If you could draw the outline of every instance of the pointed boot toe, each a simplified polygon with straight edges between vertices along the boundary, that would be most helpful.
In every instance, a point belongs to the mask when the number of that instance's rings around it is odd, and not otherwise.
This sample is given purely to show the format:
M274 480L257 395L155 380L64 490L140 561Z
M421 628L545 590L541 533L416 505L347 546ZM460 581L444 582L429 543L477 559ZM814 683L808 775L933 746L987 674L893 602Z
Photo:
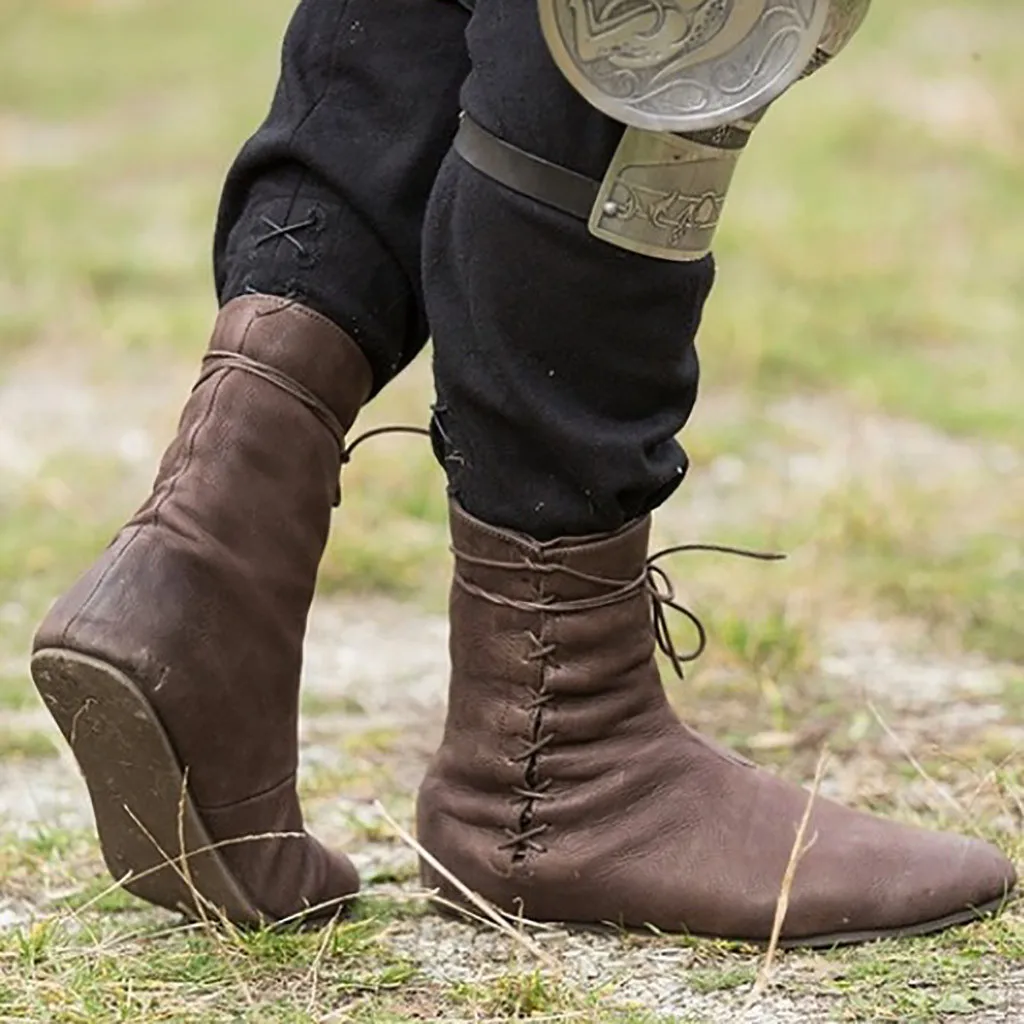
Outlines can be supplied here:
M942 860L937 859L934 870L934 884L937 895L934 907L937 918L966 914L977 917L999 909L1014 898L1018 885L1018 875L1014 864L996 846L976 838L944 836L960 842L953 842ZM956 864L960 869L954 872Z
M902 930L937 931L941 923L947 921L969 921L997 910L1010 899L1017 886L1017 873L1011 861L995 846L979 839L947 833L922 832L917 837L921 854L908 865L900 885L892 894L894 904L910 907L906 922L899 922Z
M970 837L920 829L857 812L823 800L812 820L813 844L798 866L782 937L786 945L820 948L873 940L929 934L982 918L998 911L1015 889L1016 875L1011 863L992 845Z

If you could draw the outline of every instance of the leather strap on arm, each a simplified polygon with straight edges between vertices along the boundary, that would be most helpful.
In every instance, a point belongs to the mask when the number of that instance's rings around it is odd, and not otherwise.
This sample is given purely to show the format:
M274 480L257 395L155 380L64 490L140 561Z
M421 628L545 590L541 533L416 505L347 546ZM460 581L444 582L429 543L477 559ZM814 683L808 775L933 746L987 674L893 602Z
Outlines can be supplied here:
M529 153L497 137L464 114L454 142L455 151L472 167L508 188L582 220L588 220L599 193L600 183L590 178Z

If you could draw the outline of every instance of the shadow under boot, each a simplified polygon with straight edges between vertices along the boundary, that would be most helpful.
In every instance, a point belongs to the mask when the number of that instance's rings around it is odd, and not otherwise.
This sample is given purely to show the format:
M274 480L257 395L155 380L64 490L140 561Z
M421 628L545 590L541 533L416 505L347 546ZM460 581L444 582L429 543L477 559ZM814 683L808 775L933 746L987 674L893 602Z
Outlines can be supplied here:
M330 918L358 888L358 875L346 857L333 855L305 832L296 789L300 671L306 622L338 488L345 434L371 390L371 370L357 345L329 320L291 300L256 294L233 299L219 313L201 375L182 413L178 433L163 457L152 494L92 567L58 600L36 633L31 670L36 686L71 746L89 789L104 857L113 876L144 900L197 917L260 925L299 915Z
M666 700L655 661L655 623L663 626L657 569L648 558L649 516L611 535L543 543L478 521L453 504L450 518L456 568L450 603L452 676L446 734L419 791L418 836L425 849L464 884L504 910L534 920L644 928L735 940L769 940L782 883L811 794L704 739L679 721ZM1014 867L996 848L975 839L906 827L817 798L813 802L806 837L814 840L799 861L781 939L790 946L824 946L933 932L997 911L1017 884ZM462 899L456 888L424 862L423 882L454 902Z

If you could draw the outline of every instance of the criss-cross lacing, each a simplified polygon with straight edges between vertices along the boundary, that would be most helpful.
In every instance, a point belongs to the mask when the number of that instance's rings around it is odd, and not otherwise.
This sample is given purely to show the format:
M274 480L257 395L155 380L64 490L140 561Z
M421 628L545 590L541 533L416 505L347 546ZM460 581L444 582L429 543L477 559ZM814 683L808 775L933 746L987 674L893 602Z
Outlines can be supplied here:
M258 248L268 242L281 238L288 242L303 256L307 256L307 250L304 244L296 237L296 233L316 226L319 220L313 213L302 220L278 225L271 217L264 215L260 217L260 222L269 231L253 240L253 247Z
M545 675L542 670L540 687L523 707L530 716L530 740L511 760L513 764L523 764L524 784L512 786L512 794L520 804L518 829L505 829L507 840L499 845L499 850L513 850L513 860L522 860L528 851L544 852L544 846L537 841L550 827L535 820L537 805L547 799L551 781L540 779L538 755L554 741L554 734L544 732L544 712L554 699L554 695L547 688ZM532 630L526 630L526 637L531 649L524 656L525 662L544 664L557 648L555 644L546 642Z
M515 561L479 557L451 547L457 563L508 572L539 574L539 578L559 574L605 589L605 593L564 601L539 589L536 598L512 598L471 583L456 569L455 582L464 591L496 605L545 614L570 614L610 606L646 592L650 600L652 626L656 643L682 679L684 665L699 658L707 646L707 631L697 616L678 600L674 583L659 562L674 554L696 552L715 552L766 561L780 560L786 556L715 544L688 544L665 548L646 558L642 571L632 580L611 579L584 572L564 563L541 560L532 552ZM523 784L511 787L511 793L519 805L518 828L504 828L506 839L497 848L511 851L513 861L522 861L529 852L543 853L547 849L538 839L550 830L550 824L536 820L538 804L551 798L552 779L542 778L540 755L556 740L555 734L545 730L545 711L556 698L547 688L546 674L542 672L540 687L523 708L530 716L529 734L519 752L510 757L511 763L523 765ZM695 628L698 640L691 651L680 653L673 639L666 614L670 608L684 616ZM523 661L545 663L558 647L529 629L526 633L529 648Z

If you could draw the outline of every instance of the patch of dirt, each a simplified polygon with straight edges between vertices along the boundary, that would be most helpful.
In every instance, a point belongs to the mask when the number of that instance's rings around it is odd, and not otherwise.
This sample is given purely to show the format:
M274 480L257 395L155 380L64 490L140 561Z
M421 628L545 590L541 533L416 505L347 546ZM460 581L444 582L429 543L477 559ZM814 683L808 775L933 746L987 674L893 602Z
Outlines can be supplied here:
M884 699L888 704L901 710L924 709L955 698L996 698L1015 669L1011 666L999 666L978 655L938 653L929 650L930 641L928 628L919 622L903 620L881 622L870 619L854 619L831 625L826 632L825 650L818 667L824 676L847 683L860 701L863 697Z
M781 959L770 991L760 1000L749 1006L750 981L743 973L734 980L723 979L712 991L697 991L690 980L693 971L705 965L700 948L668 945L660 940L606 934L554 930L530 933L532 938L559 964L566 980L585 991L606 993L608 1002L634 1006L672 1020L700 1021L705 1024L828 1024L846 1019L840 995L827 995L820 984L808 980L808 961L796 953ZM514 963L529 970L531 959L497 931L433 915L392 927L387 940L394 950L416 962L429 977L442 983L479 982L506 974ZM1024 969L1001 979L996 994L999 1005L987 1011L956 1017L968 1024L1011 1024L1024 1012ZM742 961L752 975L754 967L749 957Z
M44 121L8 112L0 113L0 168L13 171L76 166L102 147L106 136L97 130L95 125L79 121L71 122Z
M1020 485L1024 454L1011 446L976 442L957 438L915 421L857 410L830 396L801 395L772 403L756 417L764 432L737 451L720 455L708 464L695 469L676 497L659 512L658 520L699 533L756 521L787 522L796 511L814 507L828 497L861 482L902 484L909 481L922 488L955 485L965 493L996 492ZM726 427L750 416L749 402L739 395L720 393L703 397L692 420L692 431Z
M368 599L357 601L321 602L313 609L307 641L303 685L310 696L351 703L379 724L413 725L444 705L448 673L447 637L449 628L445 617L425 615L408 605L385 599Z
M953 437L919 422L875 413L865 414L824 395L789 397L769 407L766 419L787 429L800 447L808 450L809 462L797 455L790 458L790 468L795 479L822 483L841 482L853 474L878 473L906 475L918 482L925 483L960 475L1013 476L1020 471L1022 460L1020 451L1005 445L987 444Z
M41 827L77 830L91 828L93 821L86 788L69 756L51 760L8 760L0 762L0 830L5 837L30 839Z
M166 439L158 438L154 422L168 419L167 410L188 392L183 372L172 368L158 379L141 379L121 388L98 387L90 380L87 366L66 353L59 355L44 345L31 350L6 371L0 383L0 476L11 489L32 478L51 457L76 454L116 459L141 478L150 476Z

